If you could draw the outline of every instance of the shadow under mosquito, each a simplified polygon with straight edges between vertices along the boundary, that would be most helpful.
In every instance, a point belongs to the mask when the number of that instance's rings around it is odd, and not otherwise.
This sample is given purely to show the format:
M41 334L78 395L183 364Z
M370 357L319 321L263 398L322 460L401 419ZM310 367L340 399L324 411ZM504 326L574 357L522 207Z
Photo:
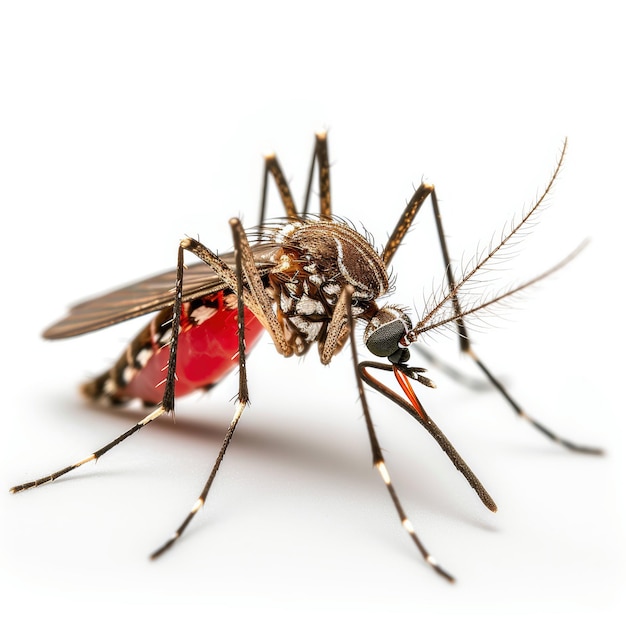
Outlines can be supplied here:
M274 464L282 468L298 467L305 473L316 473L327 477L329 489L349 488L351 497L367 499L375 488L382 503L387 498L385 489L368 457L369 451L363 454L348 454L339 446L324 447L321 439L298 438L291 430L282 431L274 425L269 429L258 426L262 419L258 418L255 424L243 423L239 426L230 447L241 451L261 464ZM471 496L460 500L448 491L449 482L436 480L424 481L418 477L433 476L425 461L400 458L401 454L392 454L394 473L402 482L402 500L415 517L419 517L420 511L455 520L479 529L494 532L500 531L496 520L489 520L482 512L482 506L478 501L472 506ZM149 425L150 431L164 433L174 449L184 449L185 443L201 440L213 445L222 443L231 415L230 411L221 409L203 419L185 417L185 407L177 409L175 418L164 416ZM107 407L95 405L83 405L82 412L107 416L124 423L124 429L130 427L151 410L138 407ZM90 472L78 471L59 478L57 482L94 479L105 476L111 477L124 475L124 470L115 469L114 463L103 464L101 458L96 464L96 477L92 468ZM468 489L459 473L450 466L445 469L459 479L460 489ZM428 445L418 440L424 434L415 430L415 446ZM411 471L402 465L410 462ZM413 472L417 478L413 481L409 472ZM195 529L189 528L187 534L193 534ZM416 468L418 463L424 463L424 467ZM366 447L366 437L361 444ZM135 467L132 472L142 471ZM76 404L71 409L76 412Z
M260 463L275 463L284 466L291 465L305 467L334 476L340 473L347 474L353 471L356 477L361 476L360 468L355 467L354 457L350 457L337 453L335 449L324 448L319 441L313 442L295 437L292 430L282 431L274 425L270 428L258 426L263 417L258 415L255 424L242 420L229 447L226 458L236 450L257 458ZM222 409L202 419L186 417L184 409L178 409L175 418L164 416L150 425L151 431L163 433L171 443L173 449L184 449L185 442L205 441L210 445L221 444L226 433L231 415L229 411ZM117 418L131 425L141 418L144 411L140 408L115 408L88 406L86 410Z

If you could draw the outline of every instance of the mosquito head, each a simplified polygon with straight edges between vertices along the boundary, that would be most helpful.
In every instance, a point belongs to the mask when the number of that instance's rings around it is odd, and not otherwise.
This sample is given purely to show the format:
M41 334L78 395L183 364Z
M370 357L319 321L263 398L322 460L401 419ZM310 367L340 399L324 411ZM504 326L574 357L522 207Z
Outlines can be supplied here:
M372 318L365 329L364 340L367 347L374 355L381 357L387 357L392 364L401 364L409 360L409 352L402 341L412 328L411 320L398 306L388 305L380 309Z

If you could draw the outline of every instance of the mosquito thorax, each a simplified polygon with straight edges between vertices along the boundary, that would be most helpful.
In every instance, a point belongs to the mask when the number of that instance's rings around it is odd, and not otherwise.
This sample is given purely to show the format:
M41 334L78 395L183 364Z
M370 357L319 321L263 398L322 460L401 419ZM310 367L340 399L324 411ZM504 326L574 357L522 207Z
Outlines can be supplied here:
M346 285L353 288L352 313L353 318L369 319L378 311L375 301L389 290L389 278L386 267L380 255L366 238L345 223L328 219L308 219L291 222L276 231L271 237L277 246L273 259L275 265L268 277L269 284L274 291L273 297L278 305L277 315L284 328L287 339L295 354L303 354L313 342L318 342L323 357L321 362L327 362L332 356L324 352L327 336L327 330L340 297ZM334 353L340 350L348 336L346 327L340 338L334 337Z
M346 224L330 220L305 220L300 222L291 222L280 230L276 236L276 242L282 245L285 251L295 250L296 254L289 254L294 260L300 270L317 277L313 281L337 281L342 287L347 284L354 287L356 300L375 300L389 290L389 280L387 270L380 256L365 237Z
M364 334L364 341L368 349L376 356L388 358L391 363L397 364L406 362L409 358L409 351L401 342L412 328L411 320L401 308L393 305L387 305L378 310L367 324Z

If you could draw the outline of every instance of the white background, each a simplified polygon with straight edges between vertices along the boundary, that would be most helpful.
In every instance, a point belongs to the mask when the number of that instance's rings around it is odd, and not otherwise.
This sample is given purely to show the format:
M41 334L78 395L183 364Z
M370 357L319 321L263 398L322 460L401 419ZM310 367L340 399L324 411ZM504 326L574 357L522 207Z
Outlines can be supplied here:
M574 614L616 624L624 588L623 382L624 150L623 32L615 3L385 2L267 2L107 2L3 3L0 15L0 188L2 219L3 434L2 439L2 613L19 610L22 624L54 615L94 621L133 618L232 623L263 620L344 622L449 620L544 624ZM329 128L334 211L370 229L380 246L422 176L437 185L453 256L465 261L529 203L549 178L564 136L570 139L566 165L542 218L508 265L486 278L513 282L551 265L589 235L592 244L572 265L516 303L503 317L488 316L474 334L477 352L504 378L528 411L565 436L605 446L610 454L600 459L565 453L518 421L496 393L473 393L432 370L438 390L417 389L427 408L489 489L501 511L488 513L433 442L405 415L370 393L372 410L397 488L422 540L459 581L452 587L425 567L402 529L371 460L348 353L322 369L313 350L305 360L281 359L265 339L248 361L252 399L206 506L175 550L155 564L146 558L179 524L201 488L231 415L237 379L233 374L213 393L179 402L176 424L164 418L103 458L48 487L11 497L7 488L80 459L144 416L138 408L113 414L87 407L75 391L78 382L108 366L138 326L132 323L71 341L47 344L38 335L75 300L173 265L180 236L198 235L215 250L230 248L227 218L239 214L249 226L256 221L263 153L276 150L299 200L304 184L315 130ZM422 299L443 277L431 216L425 210L394 262L398 288L393 300L421 311ZM430 346L454 361L456 344L446 335L429 339Z

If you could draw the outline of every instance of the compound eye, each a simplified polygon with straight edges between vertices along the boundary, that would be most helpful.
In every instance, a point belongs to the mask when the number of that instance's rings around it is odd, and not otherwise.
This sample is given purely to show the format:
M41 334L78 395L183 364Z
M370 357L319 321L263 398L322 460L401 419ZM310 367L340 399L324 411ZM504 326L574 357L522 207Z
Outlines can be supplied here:
M385 306L377 312L367 325L364 335L364 341L368 350L377 356L390 358L393 356L394 362L407 360L398 354L399 350L406 350L399 345L399 343L412 327L411 321L403 311L398 308L391 306ZM402 356L405 356L403 351Z

